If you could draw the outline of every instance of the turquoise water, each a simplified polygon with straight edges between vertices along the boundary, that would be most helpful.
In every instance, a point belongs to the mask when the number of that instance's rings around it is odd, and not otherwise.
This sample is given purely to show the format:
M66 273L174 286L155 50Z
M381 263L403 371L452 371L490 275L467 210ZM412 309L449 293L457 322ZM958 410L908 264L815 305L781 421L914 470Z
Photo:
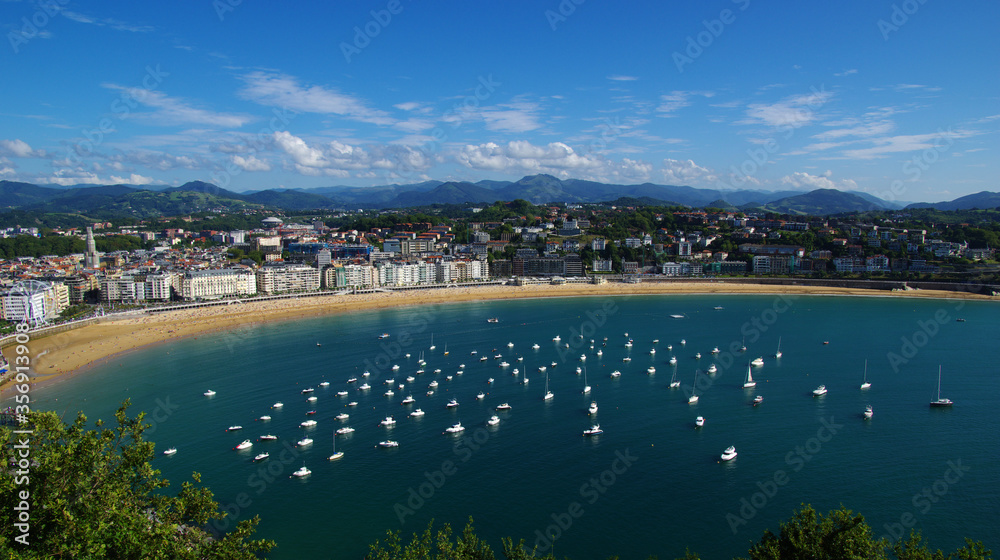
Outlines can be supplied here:
M994 303L883 298L740 296L636 296L632 297L505 301L388 309L292 322L253 325L131 353L34 393L36 408L107 418L125 397L152 416L158 451L174 445L179 453L152 461L176 485L196 470L236 520L260 514L259 535L279 542L273 558L357 558L388 529L401 529L405 535L422 530L430 519L460 527L473 515L479 532L498 549L501 536L512 536L545 546L556 532L555 553L576 558L679 556L687 546L707 558L733 557L806 501L822 512L843 505L863 513L878 534L899 532L906 517L937 547L954 549L969 535L999 550L1000 456L996 436L1000 376L994 354L1000 328ZM764 356L754 392L741 389L749 358ZM933 409L939 364L943 367L942 395L955 401L954 409ZM332 431L346 424L357 432L337 439L343 458L330 463ZM586 408L596 399L602 436L582 437L591 423ZM399 401L411 392L427 415L416 420ZM698 404L686 402L697 373L715 361L719 373L697 376ZM495 428L484 424L502 401L513 407ZM390 398L383 396L387 377L408 385ZM545 377L537 367L554 363L548 370L553 399L544 403ZM720 464L718 455L731 444L740 453L734 461ZM585 366L592 393L584 396L576 366ZM673 353L682 389L668 389ZM465 439L442 432L459 420L466 426ZM427 371L406 383L423 351ZM312 408L319 425L309 430L298 427ZM290 479L290 473L304 464L313 471L306 479ZM399 422L391 431L377 424L389 413ZM866 358L871 390L859 391ZM401 443L396 450L375 447L388 437ZM315 386L316 403L307 403L301 389ZM316 441L308 448L293 447L305 433ZM247 437L256 442L249 451L232 450ZM255 441L266 432L280 436L276 443ZM253 455L268 450L272 458L255 465ZM358 392L367 369L372 390ZM823 383L828 395L814 398L810 392ZM861 417L867 403L875 408L872 421ZM440 383L433 397L425 394L432 379ZM758 408L749 404L758 393L766 398ZM697 415L707 418L703 429L693 426ZM274 417L268 424L254 420L265 413ZM779 337L784 357L774 360ZM343 411L351 415L345 422L332 418ZM511 364L501 369L495 353ZM635 345L625 349L626 331ZM245 429L227 434L234 423ZM445 408L453 397L461 406Z

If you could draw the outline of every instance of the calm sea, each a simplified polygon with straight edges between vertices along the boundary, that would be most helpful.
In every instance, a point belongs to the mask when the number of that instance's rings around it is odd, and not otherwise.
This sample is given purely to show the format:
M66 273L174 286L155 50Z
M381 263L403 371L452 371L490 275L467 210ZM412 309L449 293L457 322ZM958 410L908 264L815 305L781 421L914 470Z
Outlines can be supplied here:
M573 558L679 556L687 546L707 558L735 557L805 501L823 512L841 505L862 513L879 534L898 535L917 527L935 548L954 549L967 535L999 550L1000 450L997 439L1000 371L994 352L1000 332L996 303L889 298L688 295L526 300L387 309L290 322L253 325L136 351L34 392L35 408L108 419L123 398L150 414L157 451L176 446L177 455L154 457L153 464L177 486L196 470L234 520L260 515L259 535L279 542L273 558L358 558L389 529L419 533L431 519L461 527L471 515L479 533L499 549L501 536L511 536ZM939 365L942 371L941 394L955 402L953 409L930 409L927 403L936 397ZM756 390L741 389L749 360L760 355L765 363L754 371ZM346 456L331 463L334 430L344 425L357 429L335 443ZM498 426L486 426L497 404L510 403ZM719 454L731 444L739 451L736 460L720 464ZM545 365L554 399L543 401L546 379L538 368ZM461 436L442 433L458 421L467 428ZM581 433L596 422L605 432L594 438ZM313 471L306 479L289 478L303 464ZM396 450L376 447L387 438L400 442ZM389 414L398 421L391 430L378 425ZM248 451L232 449L245 438L255 443ZM593 392L583 395L584 377L575 370L582 367ZM830 390L823 398L811 394L820 383ZM600 409L592 420L586 411L593 399ZM871 389L860 390L866 363ZM313 445L296 449L295 442L308 435ZM667 388L675 369L682 388ZM316 402L307 402L304 388L315 388ZM252 457L265 450L271 458L255 464ZM861 414L870 403L875 416L867 422ZM427 413L421 419L407 416L417 406ZM318 421L314 428L298 427L307 417ZM278 441L256 441L265 433L278 435ZM692 384L701 400L689 405ZM694 427L698 415L706 417L704 428ZM395 396L384 396L390 377ZM416 405L399 404L410 393ZM421 353L427 364L417 375Z

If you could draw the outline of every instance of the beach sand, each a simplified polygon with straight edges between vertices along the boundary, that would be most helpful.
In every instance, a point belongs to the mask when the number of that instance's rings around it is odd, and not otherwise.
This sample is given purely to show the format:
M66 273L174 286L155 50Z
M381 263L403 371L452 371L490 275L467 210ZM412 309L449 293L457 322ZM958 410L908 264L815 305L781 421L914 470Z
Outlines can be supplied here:
M128 318L113 319L33 340L28 345L34 361L35 382L45 382L124 352L157 343L265 321L292 320L326 314L362 311L393 306L435 304L479 300L494 300L520 298L663 294L828 294L837 295L988 299L995 299L968 293L924 290L890 292L886 291L794 285L785 286L706 282L623 283L509 286L497 285L343 295L336 295L241 303L133 316Z

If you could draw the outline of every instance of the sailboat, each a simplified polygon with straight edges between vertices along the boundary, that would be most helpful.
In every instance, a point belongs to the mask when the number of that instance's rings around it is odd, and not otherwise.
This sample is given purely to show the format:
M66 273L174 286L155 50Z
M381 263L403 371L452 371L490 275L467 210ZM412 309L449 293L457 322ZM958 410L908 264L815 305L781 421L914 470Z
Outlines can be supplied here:
M694 404L698 402L699 396L695 392L697 382L698 370L696 370L695 375L695 379L694 383L692 387L692 393L688 400L688 404Z
M867 381L867 359L865 362L864 378L863 382L860 387L863 390L868 389L871 387L871 383Z
M447 343L446 343L444 348L443 355L449 355L449 352L447 348Z
M751 388L755 387L756 383L752 377L752 369L749 363L747 373L745 384L743 384L743 388Z
M336 432L334 432L333 439L333 454L327 459L331 460L336 460L342 458L344 454L343 452L336 452Z
M941 371L941 367L939 364L939 376L938 383L937 400L929 402L931 407L949 407L953 405L953 403L950 399L942 398L940 393Z
M741 344L740 352L746 352L747 349L745 345L745 335Z
M782 353L780 349L780 344L781 338L779 335L777 350L774 356L776 358L780 358L782 357Z
M436 345L434 345L433 338L433 334L432 332L431 339L431 343L429 347L429 350L433 350L432 351L436 349Z
M587 379L587 373L586 368L584 368L585 384L583 391L583 394L589 394L591 391L591 386L588 384Z
M680 386L680 382L677 378L677 369L678 368L674 367L673 372L669 386L672 389L681 387Z
M543 400L548 401L546 400L550 400L554 397L553 392L549 391L548 382L548 373L546 373L546 388L545 386L546 391Z

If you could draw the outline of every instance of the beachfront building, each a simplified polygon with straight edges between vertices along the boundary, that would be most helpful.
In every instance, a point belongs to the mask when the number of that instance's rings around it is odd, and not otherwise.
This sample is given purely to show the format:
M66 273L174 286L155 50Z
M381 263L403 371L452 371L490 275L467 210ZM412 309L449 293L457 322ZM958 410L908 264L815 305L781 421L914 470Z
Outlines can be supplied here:
M366 264L336 264L323 269L322 282L323 287L328 289L349 287L368 288L378 286L378 271L374 266Z
M259 269L256 274L257 292L264 294L273 294L293 292L314 291L320 288L320 273L318 269L305 265L278 264L265 266Z
M181 277L180 286L181 297L186 300L217 299L225 297L253 295L257 293L257 283L255 274L252 270L243 268L229 268L193 271L188 271Z
M31 280L19 282L12 287L9 292L2 296L2 318L7 321L14 322L26 322L36 325L45 323L59 316L68 304L68 291L64 285Z

